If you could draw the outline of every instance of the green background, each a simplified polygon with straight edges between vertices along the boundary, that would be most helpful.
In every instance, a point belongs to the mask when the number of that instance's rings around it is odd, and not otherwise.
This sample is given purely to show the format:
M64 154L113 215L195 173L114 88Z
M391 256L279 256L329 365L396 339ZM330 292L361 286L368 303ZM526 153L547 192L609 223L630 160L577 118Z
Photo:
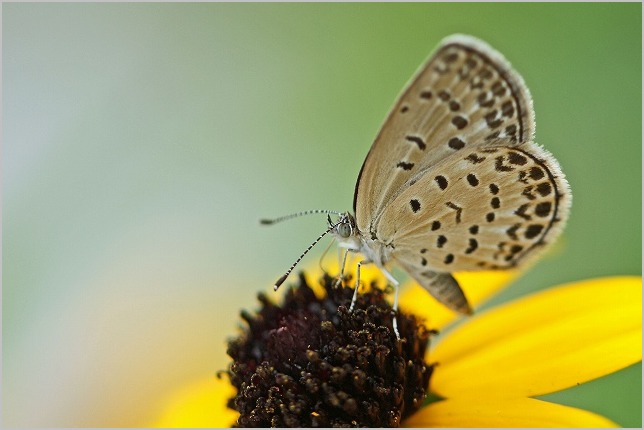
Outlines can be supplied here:
M256 291L265 291L325 227L324 217L302 219L263 229L257 219L313 208L350 210L357 173L373 139L400 89L443 37L457 32L475 35L501 51L524 77L535 99L538 141L557 157L569 179L574 195L571 218L560 245L491 304L564 282L607 275L641 274L641 94L641 4L16 4L2 4L3 68L3 409L5 426L148 426L162 413L165 397L191 381L207 378L226 365L223 340L235 331L240 308L256 308ZM641 364L546 398L601 413L624 426L641 427ZM323 251L322 244L302 264L314 267Z

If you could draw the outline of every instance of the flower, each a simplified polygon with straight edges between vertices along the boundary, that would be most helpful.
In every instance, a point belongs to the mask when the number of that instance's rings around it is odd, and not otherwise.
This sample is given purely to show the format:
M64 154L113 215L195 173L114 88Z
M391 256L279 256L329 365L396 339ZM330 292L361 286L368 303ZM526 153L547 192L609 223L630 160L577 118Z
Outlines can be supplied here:
M426 390L433 367L424 361L424 356L431 333L411 315L400 313L396 315L401 341L394 334L392 309L382 290L372 289L357 296L352 303L353 289L346 287L336 287L335 279L325 273L322 282L325 291L318 297L301 274L299 285L288 290L282 304L277 306L269 302L265 294L260 294L261 309L255 316L243 311L242 318L248 322L248 329L229 343L228 353L234 360L227 373L239 393L229 404L241 413L237 423L240 427L399 427L401 420L418 409L426 398Z
M402 420L402 425L410 427L614 427L615 423L595 413L532 398L577 385L611 373L641 360L642 278L625 276L594 279L566 284L519 299L465 319L429 348L426 359L432 369L429 387L433 400ZM225 407L226 400L234 393L227 379L214 379L198 384L179 394L156 425L162 427L227 427L235 420L236 413ZM425 318L425 326L442 329L457 317L445 310L417 286L402 289L400 300L401 313L413 312L417 317ZM456 274L473 306L479 303L510 280L516 274L501 272ZM376 276L376 283L384 284L383 278Z

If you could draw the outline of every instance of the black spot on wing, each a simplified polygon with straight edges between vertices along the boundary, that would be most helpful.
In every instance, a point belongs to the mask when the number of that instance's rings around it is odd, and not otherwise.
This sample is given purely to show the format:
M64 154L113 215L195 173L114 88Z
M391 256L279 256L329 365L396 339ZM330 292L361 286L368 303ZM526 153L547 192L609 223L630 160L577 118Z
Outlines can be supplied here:
M537 216L542 217L548 217L551 211L552 206L551 202L543 202L538 204L537 204L534 211Z
M468 120L464 117L460 115L456 115L458 116L453 117L451 121L451 122L456 128L460 130L464 128L468 125Z
M504 164L505 158L504 156L500 156L495 158L495 170L499 172L506 172L513 171L515 167L509 166L508 166Z
M549 182L544 182L537 185L536 190L542 197L544 197L548 195L552 192L552 187Z
M468 247L465 251L466 254L470 254L475 251L478 247L478 243L476 239L472 238L470 238L469 241L469 245Z
M501 118L497 118L498 112L497 110L494 110L485 115L485 120L489 128L494 129L501 125L503 121Z
M405 139L410 142L414 143L418 145L419 149L424 151L426 148L426 144L423 139L417 136L406 136Z
M447 243L447 238L443 235L439 235L437 239L437 248L442 248L445 243Z
M508 99L501 107L502 111L502 115L509 118L513 116L514 112L514 108L512 102Z
M463 209L459 206L451 202L447 202L446 205L447 206L451 209L455 210L456 212L455 221L457 224L461 222L462 211Z
M446 189L448 185L448 181L447 180L444 176L440 175L439 175L435 177L435 180L437 184L441 190L445 190Z
M501 97L506 94L506 88L503 83L502 81L496 81L493 85L491 89L493 94L498 97Z
M486 91L481 91L477 98L477 101L481 107L491 107L494 103L494 97L492 97L490 93Z
M510 152L508 155L508 159L511 164L518 165L525 165L528 161L526 157L521 154L517 152Z
M537 224L531 224L533 225L529 225L525 232L525 237L528 239L532 239L536 237L540 234L543 229L543 225Z
M414 166L414 163L412 163L401 161L395 166L397 167L407 171L411 170Z
M449 140L448 145L451 149L457 150L461 149L466 145L464 141L458 137L454 137Z
M514 240L518 240L518 237L516 233L517 231L521 226L521 224L519 223L517 223L515 224L506 230L506 234L512 239Z
M470 162L473 164L478 164L484 161L485 159L485 157L479 157L476 153L472 153L465 157L465 160Z
M530 170L529 174L530 178L536 181L542 179L545 175L542 169L536 166L535 166L530 169Z
M523 191L522 190L522 195L528 199L528 200L532 200L536 199L535 195L533 193L533 187L534 186L530 185L526 187L525 187Z
M530 215L526 213L528 208L529 208L529 204L524 204L514 211L514 214L526 220L530 220L531 216Z

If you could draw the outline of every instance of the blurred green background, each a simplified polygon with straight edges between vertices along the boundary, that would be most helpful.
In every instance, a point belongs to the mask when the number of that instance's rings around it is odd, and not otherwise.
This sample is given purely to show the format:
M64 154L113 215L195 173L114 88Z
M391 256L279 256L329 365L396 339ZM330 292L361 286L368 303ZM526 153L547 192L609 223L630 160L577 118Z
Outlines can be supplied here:
M559 159L574 191L572 215L560 245L491 304L568 281L614 274L641 274L642 137L641 4L25 4L2 4L3 71L3 410L5 426L148 426L158 417L169 394L226 366L224 340L236 330L239 308L256 308L255 293L267 290L300 253L326 227L323 216L262 229L257 219L313 208L350 210L356 176L372 141L399 91L444 36L457 32L475 35L500 50L524 77L535 99L538 141ZM601 413L624 426L641 427L641 364L607 377L545 398ZM304 265L316 265L324 244L306 258Z

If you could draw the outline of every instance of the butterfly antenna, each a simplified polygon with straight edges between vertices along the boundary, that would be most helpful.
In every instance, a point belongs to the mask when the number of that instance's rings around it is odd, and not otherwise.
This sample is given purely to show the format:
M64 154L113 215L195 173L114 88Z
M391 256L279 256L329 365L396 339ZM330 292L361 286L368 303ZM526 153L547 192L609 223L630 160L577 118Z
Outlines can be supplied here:
M277 291L281 285L287 278L293 270L306 254L326 235L339 225L343 221L339 221L338 223L333 224L329 226L327 230L318 237L300 256L292 265L286 272L284 275L277 280L274 286L274 291Z
M272 219L260 219L260 224L265 225L270 225L275 224L279 222L298 217L306 215L315 214L334 214L339 216L343 214L341 212L330 210L316 209L314 210L308 210L295 213L276 218Z

